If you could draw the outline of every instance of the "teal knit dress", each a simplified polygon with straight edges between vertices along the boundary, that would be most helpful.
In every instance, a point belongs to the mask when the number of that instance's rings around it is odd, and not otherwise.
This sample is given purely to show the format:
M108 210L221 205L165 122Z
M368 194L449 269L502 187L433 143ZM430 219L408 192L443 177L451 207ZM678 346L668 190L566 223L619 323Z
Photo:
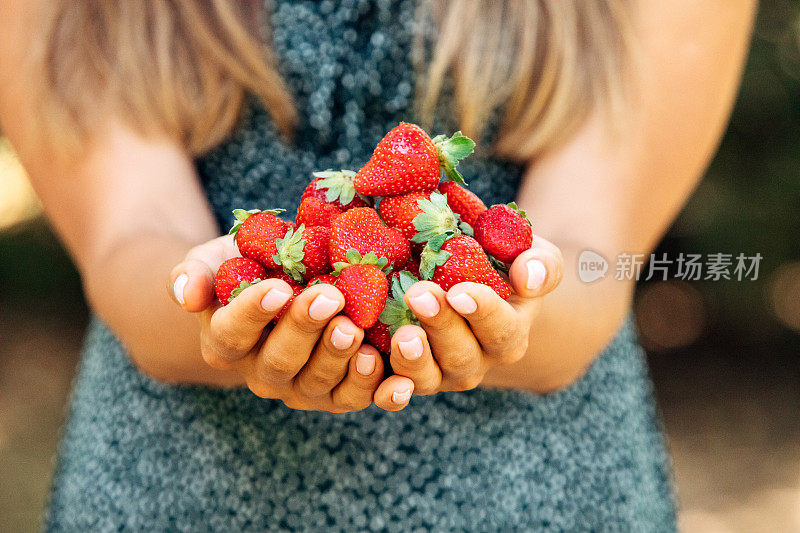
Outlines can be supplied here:
M563 391L541 397L527 392L482 390L415 397L404 411L389 414L374 407L348 414L292 411L278 401L260 399L248 391L172 386L147 378L134 367L121 344L100 320L91 323L74 389L44 528L54 531L674 531L676 526L668 458L643 355L630 323L625 325L580 381ZM412 121L413 71L410 60L415 2L380 0L270 2L273 50L303 118L294 143L288 144L277 134L267 114L254 103L240 131L196 164L222 232L231 224L231 209L282 207L293 213L313 170L361 167L383 134L402 120ZM460 167L473 189L488 205L514 199L523 168L478 152ZM441 120L442 133L454 125Z

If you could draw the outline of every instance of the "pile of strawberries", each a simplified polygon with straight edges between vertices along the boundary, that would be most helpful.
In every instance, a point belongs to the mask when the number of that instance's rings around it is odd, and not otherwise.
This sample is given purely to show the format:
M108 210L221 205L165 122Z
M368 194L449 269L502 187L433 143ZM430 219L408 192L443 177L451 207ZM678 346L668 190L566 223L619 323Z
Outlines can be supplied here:
M220 301L226 305L244 289L267 278L282 278L293 288L295 298L305 287L320 283L334 284L345 297L344 313L366 332L367 340L382 352L389 352L391 335L403 324L419 323L404 301L405 290L421 279L430 280L447 290L458 283L467 281L485 284L506 300L512 292L507 280L500 275L517 256L532 245L531 223L515 204L486 206L477 196L463 187L464 179L456 169L457 163L473 152L474 142L459 132L448 138L442 135L431 138L415 124L402 123L387 133L377 146L370 160L356 173L349 170L317 172L302 195L295 223L278 218L282 210L235 210L236 223L231 230L242 256L224 261L215 277L215 292ZM451 180L439 183L442 172Z

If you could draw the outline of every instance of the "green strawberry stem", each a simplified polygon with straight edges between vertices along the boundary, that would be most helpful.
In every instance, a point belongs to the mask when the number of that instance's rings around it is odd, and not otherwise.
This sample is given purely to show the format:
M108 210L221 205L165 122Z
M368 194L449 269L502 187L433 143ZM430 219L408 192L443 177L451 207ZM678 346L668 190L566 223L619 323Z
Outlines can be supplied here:
M386 268L390 270L390 266L387 266L388 260L386 257L378 257L376 253L372 251L369 252L362 257L356 248L349 248L346 254L347 261L341 262L337 262L332 265L334 269L332 273L333 275L338 276L342 270L350 266L359 264L374 265L386 272Z
M506 205L521 215L526 221L531 227L533 225L527 216L525 211L518 207L517 203L512 201Z
M352 202L356 195L367 202L367 198L356 192L353 182L356 172L349 170L334 171L329 169L321 172L314 172L313 177L322 179L316 185L318 189L326 189L326 202L331 203L337 200L344 206Z
M272 259L277 265L281 265L285 273L289 275L298 282L303 282L303 275L306 271L306 267L302 262L305 257L305 253L304 249L307 241L303 236L306 225L302 224L295 230L290 228L287 232L284 237L275 241L277 252Z
M259 278L255 278L252 282L245 281L247 280L242 280L239 286L233 289L228 299L228 304L243 291L247 288L258 283L263 280Z
M404 298L405 292L415 283L419 281L414 275L407 271L401 271L397 278L393 279L391 289L391 297L387 299L386 304L378 320L388 326L390 334L394 334L402 325L412 324L419 325L418 319L405 303Z
M475 144L473 140L465 136L459 131L448 138L443 135L438 135L432 139L437 148L440 164L449 180L462 184L466 184L462 176L456 168L458 162L470 155L474 151Z
M417 204L422 211L413 218L412 223L417 232L411 239L413 242L422 243L426 242L440 235L447 233L454 235L460 233L460 217L452 211L447 202L447 196L435 191L430 194L430 200L422 199L417 201Z
M419 269L421 278L429 281L433 277L436 266L443 266L452 255L450 252L440 249L444 241L443 239L441 243L434 243L433 248L430 242L426 245L421 254L420 259L420 267Z

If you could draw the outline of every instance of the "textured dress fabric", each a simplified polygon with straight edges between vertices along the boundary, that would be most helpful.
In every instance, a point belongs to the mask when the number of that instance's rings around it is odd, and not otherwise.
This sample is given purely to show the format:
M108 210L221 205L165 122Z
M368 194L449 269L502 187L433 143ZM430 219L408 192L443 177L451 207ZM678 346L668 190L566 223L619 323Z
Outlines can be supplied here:
M409 407L396 414L374 408L347 414L292 411L278 401L260 399L248 391L167 385L146 377L133 366L123 346L97 318L91 323L73 393L44 528L55 531L675 531L675 512L668 458L643 354L628 322L578 382L563 391L543 396L519 391L477 390L413 398ZM402 120L412 120L414 2L352 0L341 2L271 2L272 47L303 119L293 144L278 136L266 112L254 104L240 131L196 164L221 229L231 225L231 209L282 207L293 213L313 170L360 167L383 134ZM473 190L489 204L513 200L523 169L479 152L461 166Z

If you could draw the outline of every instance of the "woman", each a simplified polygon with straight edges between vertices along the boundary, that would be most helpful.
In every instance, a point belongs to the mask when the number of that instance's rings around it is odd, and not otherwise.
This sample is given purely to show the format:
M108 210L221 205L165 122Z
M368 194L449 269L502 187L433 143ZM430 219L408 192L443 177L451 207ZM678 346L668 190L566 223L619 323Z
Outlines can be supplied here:
M694 189L725 127L745 55L754 8L752 2L449 2L418 5L411 1L259 2L14 2L0 22L0 123L20 154L50 219L75 258L96 316L90 328L60 454L46 526L52 530L380 530L674 530L675 518L667 456L642 355L627 317L634 282L606 278L588 285L577 279L577 255L588 248L610 259L621 253L649 253ZM362 166L380 137L400 121L427 119L434 134L461 128L483 147L462 169L486 204L515 200L531 213L538 236L510 269L515 295L507 304L477 284L459 284L447 293L424 281L409 289L408 300L423 326L404 326L393 338L390 378L361 330L341 315L342 296L334 287L320 284L304 292L260 345L261 332L289 295L280 279L256 284L222 310L212 305L211 279L220 262L235 253L230 238L214 238L230 225L232 208L283 207L292 212L313 170ZM166 277L174 303L162 295Z

